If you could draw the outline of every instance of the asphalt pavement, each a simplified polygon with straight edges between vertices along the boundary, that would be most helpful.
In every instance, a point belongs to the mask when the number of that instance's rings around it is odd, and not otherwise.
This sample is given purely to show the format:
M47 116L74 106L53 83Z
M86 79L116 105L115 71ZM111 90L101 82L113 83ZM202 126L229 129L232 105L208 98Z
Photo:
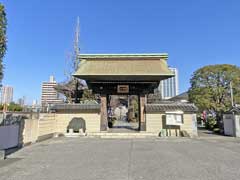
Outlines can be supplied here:
M5 160L0 162L0 179L5 180L97 180L169 180L177 179L180 180L235 180L240 178L240 139L230 138L203 139L199 138L194 139L186 138L169 138L135 139L109 139L87 138L68 138L63 137L52 139L39 143L28 146L12 154Z

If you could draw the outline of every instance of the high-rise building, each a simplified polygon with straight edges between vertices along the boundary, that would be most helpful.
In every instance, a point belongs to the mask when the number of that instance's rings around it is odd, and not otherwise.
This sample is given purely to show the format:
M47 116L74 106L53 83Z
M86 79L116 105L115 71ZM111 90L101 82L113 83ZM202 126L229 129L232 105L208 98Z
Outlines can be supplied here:
M1 104L8 104L12 102L13 100L13 87L9 86L3 86L1 89Z
M162 99L168 99L175 96L179 94L179 89L178 76L178 72L177 68L169 68L170 71L171 69L172 73L173 71L174 77L169 78L160 82L159 88L158 88L161 93Z
M36 99L32 101L32 107L38 106L38 99L37 101Z
M63 100L59 98L59 94L57 92L54 87L58 84L57 83L54 78L53 76L50 76L49 82L44 82L42 83L42 87L41 104L43 106L47 106L51 104L53 104L62 103L63 101Z
M21 106L23 107L25 105L26 101L26 97L24 96L21 98L19 98L17 103Z

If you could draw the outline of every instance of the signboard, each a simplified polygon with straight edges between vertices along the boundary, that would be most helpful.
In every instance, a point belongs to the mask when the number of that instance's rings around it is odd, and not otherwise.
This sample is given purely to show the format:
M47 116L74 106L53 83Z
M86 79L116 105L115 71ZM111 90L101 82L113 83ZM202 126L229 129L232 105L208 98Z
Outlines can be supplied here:
M183 123L183 114L178 112L170 112L172 113L168 112L170 113L166 113L166 124L169 125L182 125Z
M129 93L129 85L118 85L117 88L117 93Z

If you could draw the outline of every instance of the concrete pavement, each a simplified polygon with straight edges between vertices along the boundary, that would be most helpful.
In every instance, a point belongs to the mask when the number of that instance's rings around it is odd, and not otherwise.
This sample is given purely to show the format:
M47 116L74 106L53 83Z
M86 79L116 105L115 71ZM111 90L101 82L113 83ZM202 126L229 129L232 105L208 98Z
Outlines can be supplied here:
M107 139L85 138L67 138L61 137L35 144L24 148L11 155L8 160L0 162L0 180L50 180L54 179L63 180L126 180L161 180L159 179L170 180L174 179L183 180L204 180L202 179L235 180L240 178L240 140L232 138L226 139L209 139L167 138L139 139Z

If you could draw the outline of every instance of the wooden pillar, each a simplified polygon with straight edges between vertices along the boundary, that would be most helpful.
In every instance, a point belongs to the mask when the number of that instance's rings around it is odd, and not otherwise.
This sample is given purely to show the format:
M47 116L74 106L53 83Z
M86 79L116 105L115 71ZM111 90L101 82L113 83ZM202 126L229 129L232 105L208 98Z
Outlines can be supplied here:
M107 114L107 95L105 94L103 95L101 95L101 125L100 130L103 131L107 131L108 127Z
M142 131L146 131L146 126L145 113L144 108L146 101L145 94L140 94L139 97L139 116L140 114L139 123L139 130Z

